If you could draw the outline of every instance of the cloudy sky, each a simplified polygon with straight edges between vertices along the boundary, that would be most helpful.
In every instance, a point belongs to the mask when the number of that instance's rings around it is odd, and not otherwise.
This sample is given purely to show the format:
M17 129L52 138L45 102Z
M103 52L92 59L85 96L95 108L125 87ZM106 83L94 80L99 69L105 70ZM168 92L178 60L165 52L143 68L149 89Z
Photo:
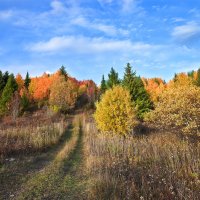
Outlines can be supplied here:
M121 77L123 76L124 67L128 61L130 62L139 75L149 77L161 77L167 80L171 79L175 72L189 71L200 67L200 1L194 0L84 0L0 0L0 70L4 71L8 70L15 73L19 72L24 75L27 70L34 76L39 75L44 72L54 72L63 64L69 73L79 79L92 79L98 83L100 82L102 74L107 74L112 66L118 71Z

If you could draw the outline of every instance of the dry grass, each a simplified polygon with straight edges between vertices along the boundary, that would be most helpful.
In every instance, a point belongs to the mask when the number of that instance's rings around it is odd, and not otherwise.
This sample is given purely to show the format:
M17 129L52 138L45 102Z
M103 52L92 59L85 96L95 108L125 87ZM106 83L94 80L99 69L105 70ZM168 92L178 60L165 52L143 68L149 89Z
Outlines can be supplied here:
M193 144L185 140L185 141L173 134L167 133L158 133L147 136L135 137L130 137L124 140L124 139L117 136L106 136L98 133L93 122L91 120L84 123L84 126L86 134L86 145L85 145L87 156L87 164L86 171L88 169L92 184L89 189L89 199L153 199L165 200L174 199L200 199L200 143Z
M10 127L2 129L0 127L0 156L1 160L4 157L14 153L19 153L33 151L37 151L45 148L57 143L60 139L64 132L67 125L63 120L58 121L60 122L51 122L44 124L32 125L20 126Z

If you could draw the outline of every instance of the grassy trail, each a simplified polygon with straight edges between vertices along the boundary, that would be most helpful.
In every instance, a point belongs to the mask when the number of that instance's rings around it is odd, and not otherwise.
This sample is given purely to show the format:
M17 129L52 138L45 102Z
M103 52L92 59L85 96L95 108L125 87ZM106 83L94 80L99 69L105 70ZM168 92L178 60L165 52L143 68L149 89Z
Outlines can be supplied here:
M16 175L17 179L21 180L15 190L18 189L18 191L14 193L11 191L5 195L5 187L4 192L0 193L0 199L65 199L85 199L84 196L86 178L84 177L82 172L83 156L82 129L80 124L77 123L70 126L64 136L62 144L58 147L48 152L44 153L36 158L30 163L26 166L25 164L21 169L21 176ZM29 166L32 168L31 173L27 167ZM14 180L13 183L18 184ZM22 176L24 172L24 179Z

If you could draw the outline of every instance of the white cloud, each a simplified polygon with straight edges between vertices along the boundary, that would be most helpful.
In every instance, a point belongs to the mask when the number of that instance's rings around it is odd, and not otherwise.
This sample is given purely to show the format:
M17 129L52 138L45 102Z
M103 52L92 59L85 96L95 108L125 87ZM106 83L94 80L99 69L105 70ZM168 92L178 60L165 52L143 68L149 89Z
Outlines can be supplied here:
M128 35L129 33L129 31L119 28L118 29L114 26L112 25L108 25L101 23L95 22L91 22L82 17L77 17L79 18L76 18L72 20L71 21L72 24L84 27L84 28L93 29L103 32L108 35L113 35L111 36L119 34L122 35Z
M200 33L200 28L199 24L198 24L195 22L189 22L184 25L178 26L175 27L172 33L172 36L176 39L183 41L188 40L194 37L199 35Z
M150 52L152 50L156 48L157 47L149 44L141 43L140 42L134 43L129 40L114 40L102 38L91 38L80 36L81 37L67 36L63 36L61 37L54 37L47 41L38 42L38 43L30 45L26 49L30 51L37 52L50 53L55 52L55 53L62 50L67 49L71 51L75 51L77 53L98 53L103 52L101 53L108 52L129 52L134 53L132 52L143 54L146 52Z
M59 0L55 0L51 2L52 11L55 13L57 13L65 11L66 9L62 2L58 1Z
M5 20L11 18L13 15L13 11L11 10L3 10L5 11L0 11L0 20Z
M135 5L136 1L134 0L122 0L122 9L124 12L128 12L132 10Z

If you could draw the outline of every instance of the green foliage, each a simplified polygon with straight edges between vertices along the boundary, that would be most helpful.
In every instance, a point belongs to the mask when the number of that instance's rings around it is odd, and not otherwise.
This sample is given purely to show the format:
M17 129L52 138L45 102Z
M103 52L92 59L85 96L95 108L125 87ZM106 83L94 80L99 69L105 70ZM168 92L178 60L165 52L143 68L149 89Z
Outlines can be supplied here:
M106 82L103 74L100 88L102 94L105 93L106 89L107 89Z
M111 88L116 85L120 84L120 81L118 77L118 73L115 71L113 67L112 66L110 73L108 75L107 87L110 88Z
M30 85L31 80L29 76L29 73L27 71L26 77L24 83L24 84L27 89L29 88L29 83Z
M24 92L21 98L21 104L22 110L23 112L27 110L29 106L30 103L28 98L26 94L24 93L26 92Z
M122 85L129 90L131 96L131 100L136 103L137 111L138 111L137 115L139 119L143 119L144 118L144 114L148 112L153 108L153 104L150 99L149 95L146 90L143 83L141 78L138 76L136 76L136 72L132 72L132 69L129 63L127 63L125 70L124 78L122 82Z
M199 87L200 87L200 67L197 71L196 85Z
M9 74L7 70L4 74L0 71L0 94L1 94L4 88L5 87L9 77Z
M3 114L8 111L9 107L9 104L12 98L13 94L17 89L17 87L18 87L13 74L12 73L9 77L9 78L5 87L4 87L0 101L0 113Z
M68 78L68 75L66 70L64 66L62 65L60 69L59 68L60 75L63 75L67 81Z
M188 71L188 76L192 78L193 80L194 78L194 72L196 71L193 70L189 72Z
M124 136L132 130L132 129L137 123L135 116L135 111L132 104L130 95L128 91L122 87L120 86L114 86L114 87L108 90L103 94L100 102L96 104L96 111L94 115L96 122L98 127L101 131L106 132L123 135Z
M3 74L1 70L0 71L0 94L1 96L1 91L2 91L4 86L3 83Z

